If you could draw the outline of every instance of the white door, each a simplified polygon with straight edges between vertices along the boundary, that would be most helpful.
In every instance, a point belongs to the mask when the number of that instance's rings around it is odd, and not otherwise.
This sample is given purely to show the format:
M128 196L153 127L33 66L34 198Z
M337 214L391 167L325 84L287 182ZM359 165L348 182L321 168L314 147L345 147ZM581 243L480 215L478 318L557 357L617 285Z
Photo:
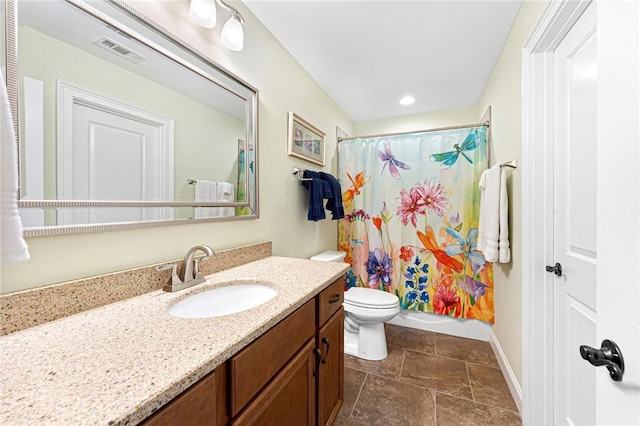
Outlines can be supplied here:
M152 125L81 104L73 104L73 156L71 182L71 199L111 201L155 201L160 199L160 191L159 184L161 180L159 140L158 129ZM131 208L97 209L74 209L73 223L108 223L149 220L158 219L156 209L146 209L138 207Z
M637 2L592 2L556 49L554 55L554 260L562 266L562 273L554 278L554 424L640 425L640 235L639 180L640 84L638 70L639 43L638 24L640 17ZM615 340L626 360L626 370L621 382L612 381L605 366L596 367L581 358L579 348L583 344L598 349L604 339Z
M605 339L614 340L619 346L625 359L625 372L621 382L612 381L604 367L596 367L596 423L600 425L640 425L640 45L640 1L600 1L597 6L598 38L598 140L597 163L598 185L598 222L597 239L599 248L597 302L598 317L597 338L590 346L599 345Z
M596 163L597 138L596 129L597 65L596 4L592 3L554 51L554 260L562 270L553 271L556 275L553 285L554 293L554 424L594 425L595 419L595 393L596 369L583 361L578 350L580 345L595 343L597 333L596 273L598 258L596 242L597 216Z
M564 0L550 3L524 47L523 64L523 268L523 421L526 425L574 423L606 425L640 425L640 59L640 2L611 0L595 2ZM613 382L606 367L594 367L577 355L581 344L598 350L605 339L617 342L626 363L621 382ZM552 270L556 261L563 265L563 273L559 277L544 271L546 263ZM587 65L593 58L593 39L596 47L597 66ZM589 120L595 106L595 129ZM596 33L590 34L594 12Z
M135 201L173 201L173 119L159 115L81 88L59 80L58 85L59 139L58 200ZM172 208L115 207L111 208L84 208L58 209L58 225L95 224L150 220L169 219L173 217Z

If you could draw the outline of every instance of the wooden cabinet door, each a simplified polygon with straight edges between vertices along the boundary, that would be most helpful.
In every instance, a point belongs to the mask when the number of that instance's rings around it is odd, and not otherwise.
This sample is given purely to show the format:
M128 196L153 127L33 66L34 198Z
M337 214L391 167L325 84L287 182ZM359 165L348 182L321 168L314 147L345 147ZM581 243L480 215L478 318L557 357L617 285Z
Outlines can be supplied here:
M226 376L226 364L222 364L206 376L147 419L143 422L143 426L172 426L176 425L187 426L208 426L223 425L227 423L226 402L227 389Z
M321 359L319 366L317 385L318 402L317 407L317 425L332 425L342 405L344 397L344 311L341 307L319 330L317 341L317 345L321 353Z
M313 376L316 357L314 353L315 339L311 339L258 395L230 424L234 426L239 425L258 425L271 426L276 425L289 426L313 426L315 422L315 381Z
M313 338L316 332L315 319L315 302L311 300L272 328L259 338L229 360L230 378L230 414L233 418L259 393L305 344L308 340Z

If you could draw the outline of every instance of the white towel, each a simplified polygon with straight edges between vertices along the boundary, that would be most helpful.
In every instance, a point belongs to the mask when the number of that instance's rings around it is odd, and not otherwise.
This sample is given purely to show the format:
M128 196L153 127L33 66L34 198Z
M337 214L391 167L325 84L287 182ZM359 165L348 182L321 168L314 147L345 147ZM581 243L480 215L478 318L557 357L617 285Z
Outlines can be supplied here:
M202 201L211 202L218 202L218 191L216 182L205 180L197 180L195 184L195 196L194 198L196 202ZM218 208L214 207L197 207L195 210L195 218L209 218L218 216Z
M508 263L510 260L510 246L508 238L508 197L506 187L506 171L498 164L484 171L480 179L479 186L482 192L481 197L479 232L477 247L484 255L486 260L492 262Z
M0 126L0 166L1 170L0 195L0 221L1 259L2 263L17 262L30 259L27 245L22 234L22 224L17 205L17 193L18 185L16 143L8 97L4 79L1 79L0 88L0 115L1 119Z
M217 193L218 201L225 202L235 202L234 193L235 188L231 183L227 182L218 182L217 185L218 190ZM235 216L235 207L227 207L219 209L219 216Z

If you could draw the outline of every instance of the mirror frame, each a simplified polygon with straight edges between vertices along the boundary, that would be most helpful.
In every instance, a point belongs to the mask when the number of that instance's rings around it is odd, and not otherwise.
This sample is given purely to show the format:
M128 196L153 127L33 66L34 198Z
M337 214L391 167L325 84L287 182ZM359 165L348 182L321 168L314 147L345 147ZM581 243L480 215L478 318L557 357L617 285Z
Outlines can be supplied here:
M151 49L211 82L245 100L245 139L247 146L254 145L254 165L255 185L252 192L248 181L246 185L247 202L221 202L138 201L42 200L20 200L20 187L17 195L19 208L63 208L164 207L250 207L251 215L205 218L178 219L136 222L74 225L61 225L27 228L23 231L24 236L31 237L132 229L159 226L197 223L217 221L247 220L259 218L258 129L258 90L229 71L205 57L188 44L148 17L137 11L123 0L102 0L103 3L113 6L114 10L139 23L167 41L187 56L191 56L202 62L231 83L241 85L251 93L247 96L240 94L220 79L197 67L181 56L142 36L118 21L115 17L110 16L79 0L62 0L95 18L121 31ZM16 146L19 170L20 164L18 49L17 42L18 20L18 0L6 0L5 5L6 82L9 101L16 139ZM248 160L244 167L249 168Z

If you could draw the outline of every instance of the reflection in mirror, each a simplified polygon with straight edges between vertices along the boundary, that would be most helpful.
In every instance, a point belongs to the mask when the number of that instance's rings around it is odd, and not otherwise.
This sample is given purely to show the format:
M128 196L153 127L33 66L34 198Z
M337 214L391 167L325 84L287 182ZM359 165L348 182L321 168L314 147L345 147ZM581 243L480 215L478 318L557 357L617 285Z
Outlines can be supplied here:
M123 223L136 224L175 220L250 217L257 217L256 176L256 125L257 91L169 37L165 32L121 2L109 1L48 0L17 2L20 186L20 202L23 221L27 227L52 227L86 225Z
M4 81L6 81L6 34L4 31L0 31L0 68L1 72L0 74ZM0 6L0 22L2 25L0 28L6 28L6 8Z

